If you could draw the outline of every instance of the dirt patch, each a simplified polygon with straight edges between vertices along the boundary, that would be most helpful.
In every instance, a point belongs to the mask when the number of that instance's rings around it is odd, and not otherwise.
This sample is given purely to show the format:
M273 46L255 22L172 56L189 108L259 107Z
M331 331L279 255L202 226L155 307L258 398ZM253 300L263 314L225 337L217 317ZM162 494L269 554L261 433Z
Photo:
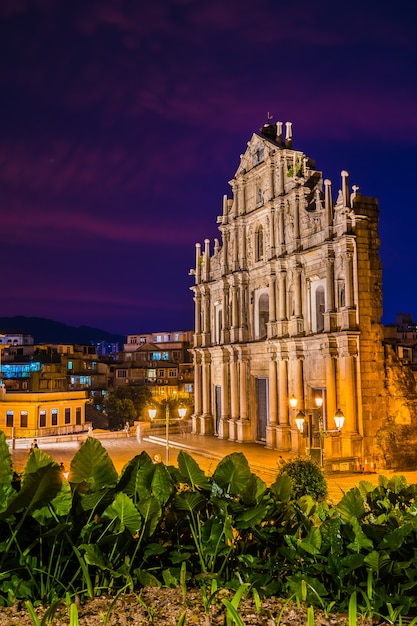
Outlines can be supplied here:
M182 614L186 612L185 626L223 626L226 622L226 609L222 601L223 597L231 600L232 594L222 590L211 604L204 606L201 590L189 590L184 598L180 589L145 588L139 594L129 593L116 599L104 596L89 601L77 607L80 626L146 626L150 625L161 626L176 626ZM262 608L257 607L252 598L243 598L238 607L238 612L245 626L304 626L307 622L307 613L304 607L299 607L294 603L285 603L280 599L272 598L262 601ZM0 626L33 626L33 622L25 607L17 605L9 608L0 607ZM345 626L349 623L347 615L327 615L315 608L314 615L314 626ZM70 626L70 610L62 602L55 612L51 620L45 623L55 626ZM356 626L371 626L372 620L358 617ZM45 609L36 609L40 620L45 614Z

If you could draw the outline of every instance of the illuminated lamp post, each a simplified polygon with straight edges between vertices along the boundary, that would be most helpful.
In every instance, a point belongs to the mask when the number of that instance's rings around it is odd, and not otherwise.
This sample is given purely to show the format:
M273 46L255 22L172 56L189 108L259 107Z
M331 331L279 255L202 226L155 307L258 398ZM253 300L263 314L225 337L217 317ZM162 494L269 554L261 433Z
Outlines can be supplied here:
M336 429L325 430L323 427L323 419L322 415L323 399L321 396L316 396L315 401L316 407L319 412L319 418L318 422L319 426L318 430L313 433L311 419L308 424L305 424L305 415L303 411L299 411L295 419L298 430L305 436L309 437L310 456L311 454L311 448L312 438L315 433L319 436L320 462L322 468L324 464L324 438L336 434L340 434L343 427L345 418L343 412L338 408L335 414L334 418Z
M165 409L165 429L166 461L166 466L170 465L169 464L169 430L170 416L169 399L167 399ZM182 419L186 416L187 409L184 407L179 407L178 410L179 417L178 421ZM154 407L148 409L148 413L151 420L154 420L156 417L157 411Z

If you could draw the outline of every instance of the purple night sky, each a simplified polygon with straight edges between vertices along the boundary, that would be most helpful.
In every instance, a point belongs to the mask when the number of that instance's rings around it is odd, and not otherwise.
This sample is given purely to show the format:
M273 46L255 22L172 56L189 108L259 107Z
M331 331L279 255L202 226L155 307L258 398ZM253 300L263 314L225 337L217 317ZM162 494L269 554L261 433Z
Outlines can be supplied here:
M194 264L195 243L219 236L216 219L221 214L223 193L232 196L228 182L234 175L249 138L266 122L269 111L274 121L293 121L294 148L303 150L332 181L334 197L340 186L340 171L346 169L363 194L379 198L385 322L392 322L401 310L417 316L415 281L417 214L414 185L417 169L417 2L410 1L352 0L348 3L326 1L235 0L0 0L1 99L0 104L0 256L2 275L1 316L23 315L45 317L73 325L90 325L121 334L193 328L192 278L187 273Z

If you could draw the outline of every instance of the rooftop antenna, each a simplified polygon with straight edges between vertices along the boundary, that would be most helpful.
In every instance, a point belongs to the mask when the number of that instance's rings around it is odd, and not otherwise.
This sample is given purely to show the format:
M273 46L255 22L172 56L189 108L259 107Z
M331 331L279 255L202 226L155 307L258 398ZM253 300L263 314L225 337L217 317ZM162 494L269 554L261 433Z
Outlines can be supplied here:
M267 123L269 124L273 118L273 114L272 116L268 111L267 116Z

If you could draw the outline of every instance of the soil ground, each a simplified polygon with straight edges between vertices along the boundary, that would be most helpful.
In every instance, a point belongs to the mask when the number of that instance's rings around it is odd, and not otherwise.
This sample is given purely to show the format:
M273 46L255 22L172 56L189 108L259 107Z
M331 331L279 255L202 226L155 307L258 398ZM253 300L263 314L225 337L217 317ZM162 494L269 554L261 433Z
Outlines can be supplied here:
M226 608L222 601L223 597L232 600L232 595L223 590L207 608L203 605L201 590L189 590L184 599L181 589L144 588L139 594L130 593L119 597L115 602L113 598L102 597L91 600L77 608L79 626L149 626L177 626L182 614L186 612L185 626L224 626L226 622ZM257 607L252 598L243 598L238 607L238 612L245 626L304 626L308 623L306 609L293 603L286 604L281 600L272 598L262 601L262 608ZM8 608L0 608L0 626L35 626L26 609L18 605ZM314 609L314 626L348 626L348 615L325 615L322 610ZM45 622L54 626L70 626L70 612L63 602L58 608L51 621ZM388 623L358 617L356 626L370 626L377 623L381 626ZM39 608L38 615L41 620L45 611Z

